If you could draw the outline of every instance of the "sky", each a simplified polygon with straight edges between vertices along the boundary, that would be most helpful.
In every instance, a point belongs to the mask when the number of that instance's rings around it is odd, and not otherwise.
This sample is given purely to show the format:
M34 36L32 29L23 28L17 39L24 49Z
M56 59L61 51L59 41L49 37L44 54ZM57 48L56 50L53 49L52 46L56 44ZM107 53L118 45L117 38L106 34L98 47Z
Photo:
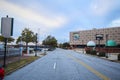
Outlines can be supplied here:
M54 36L58 41L59 43L68 42L69 40L69 33L73 31L88 30L95 28L99 29L100 28L116 27L120 27L120 0L0 0L0 18L8 16L14 18L13 38L17 39L17 37L21 35L22 30L24 30L24 28L28 28L34 32L34 33L38 33L40 35L38 36L40 43L46 36L50 35Z

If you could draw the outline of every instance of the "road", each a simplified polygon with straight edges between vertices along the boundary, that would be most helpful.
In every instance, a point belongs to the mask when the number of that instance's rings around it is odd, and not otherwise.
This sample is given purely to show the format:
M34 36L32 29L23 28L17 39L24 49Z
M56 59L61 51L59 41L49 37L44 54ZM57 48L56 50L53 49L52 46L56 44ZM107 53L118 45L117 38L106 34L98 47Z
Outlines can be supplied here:
M48 53L47 55L43 57L28 65L5 77L5 80L120 80L120 63L118 63L112 62L95 57L89 55L83 54L79 54L71 50L70 50L57 49L53 51Z

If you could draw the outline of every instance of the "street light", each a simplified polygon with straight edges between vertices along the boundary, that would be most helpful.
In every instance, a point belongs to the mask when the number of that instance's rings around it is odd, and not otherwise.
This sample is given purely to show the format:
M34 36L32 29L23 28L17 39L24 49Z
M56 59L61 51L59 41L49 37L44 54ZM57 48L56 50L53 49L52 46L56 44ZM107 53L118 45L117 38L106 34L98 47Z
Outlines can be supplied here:
M109 45L107 44L108 38L108 36L110 35L106 34L106 42L105 46Z
M83 49L82 50L84 54L84 40L82 40L82 45Z
M36 32L36 47L35 56L37 56L37 36L38 34Z
M103 40L103 34L96 34L96 41L97 39L99 43L98 44L99 52L100 50L100 40Z
M20 56L22 56L22 49L23 51L22 42L22 36L20 36Z

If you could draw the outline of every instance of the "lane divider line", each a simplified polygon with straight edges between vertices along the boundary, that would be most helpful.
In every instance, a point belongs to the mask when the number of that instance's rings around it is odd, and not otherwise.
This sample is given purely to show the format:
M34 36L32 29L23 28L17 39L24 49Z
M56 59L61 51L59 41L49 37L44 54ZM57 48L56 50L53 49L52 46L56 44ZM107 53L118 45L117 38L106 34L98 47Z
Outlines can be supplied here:
M86 68L97 76L101 78L103 80L110 80L108 77L102 74L96 70L94 69L90 66L86 64L79 59L78 59L73 56L69 54L68 53L68 57L69 57L75 61L76 62L80 64Z
M56 69L56 63L55 61L53 68L54 69Z

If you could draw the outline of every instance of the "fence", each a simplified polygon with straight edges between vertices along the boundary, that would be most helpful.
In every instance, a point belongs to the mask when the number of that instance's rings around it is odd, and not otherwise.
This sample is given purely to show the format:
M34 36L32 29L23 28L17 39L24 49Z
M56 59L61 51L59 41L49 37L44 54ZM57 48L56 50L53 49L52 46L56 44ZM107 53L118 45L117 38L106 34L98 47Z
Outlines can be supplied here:
M7 57L11 56L15 56L20 55L20 50L17 48L9 48L7 51L6 55ZM1 59L4 55L4 49L0 49L0 57Z
M95 48L95 50L99 52L112 53L120 53L120 48ZM93 48L92 47L89 47L85 48L85 50L93 50Z
M101 49L97 48L98 51L100 52L113 53L120 53L120 48L99 48Z

